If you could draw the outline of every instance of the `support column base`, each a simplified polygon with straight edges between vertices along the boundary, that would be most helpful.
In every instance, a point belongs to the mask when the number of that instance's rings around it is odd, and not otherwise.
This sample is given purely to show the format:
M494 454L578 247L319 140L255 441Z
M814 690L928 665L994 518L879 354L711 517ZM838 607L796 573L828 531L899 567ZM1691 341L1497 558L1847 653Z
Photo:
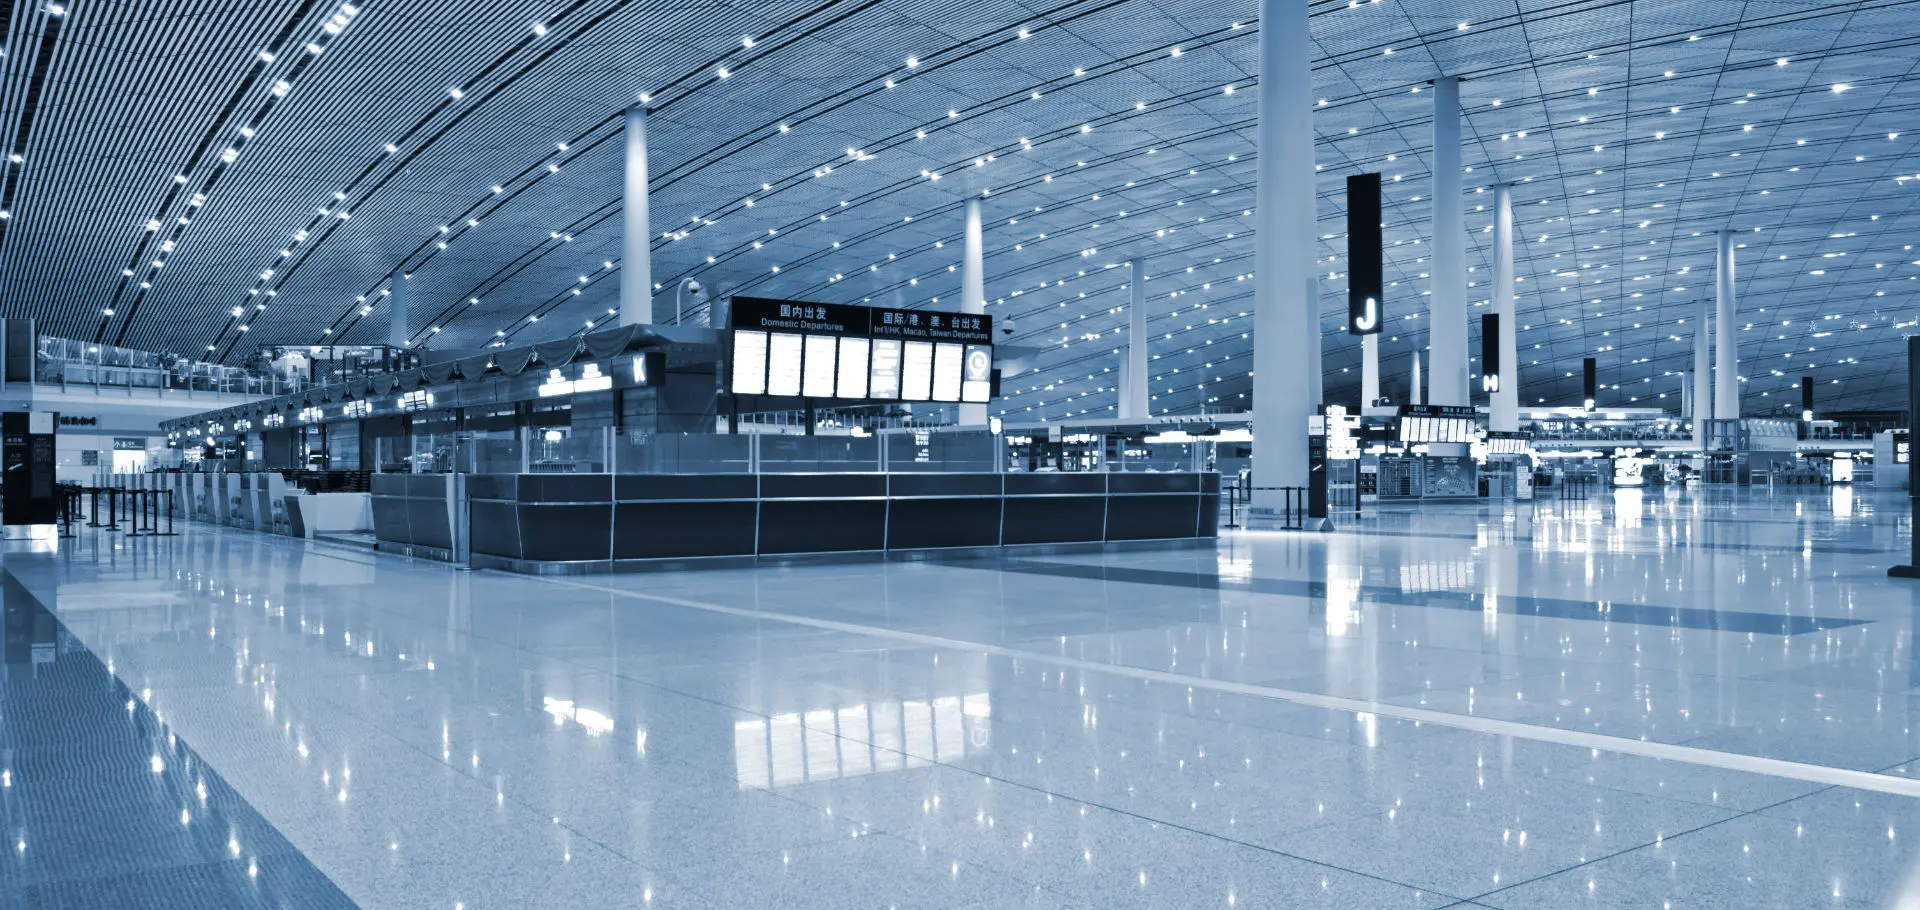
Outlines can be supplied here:
M1887 573L1889 577L1911 579L1920 579L1920 566L1908 565L1897 565L1889 568Z

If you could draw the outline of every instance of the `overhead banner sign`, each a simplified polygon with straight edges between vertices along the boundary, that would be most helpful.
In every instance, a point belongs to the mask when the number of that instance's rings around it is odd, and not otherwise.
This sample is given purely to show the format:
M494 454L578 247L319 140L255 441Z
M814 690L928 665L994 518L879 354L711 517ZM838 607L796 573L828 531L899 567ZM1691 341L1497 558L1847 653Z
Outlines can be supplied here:
M919 401L949 403L989 401L991 391L992 351L992 317L983 315L733 297L730 390L736 394L788 396L848 400Z
M1382 300L1384 295L1383 246L1381 223L1381 175L1377 173L1350 175L1347 180L1348 283L1349 289L1348 333L1352 335L1379 334L1382 330Z

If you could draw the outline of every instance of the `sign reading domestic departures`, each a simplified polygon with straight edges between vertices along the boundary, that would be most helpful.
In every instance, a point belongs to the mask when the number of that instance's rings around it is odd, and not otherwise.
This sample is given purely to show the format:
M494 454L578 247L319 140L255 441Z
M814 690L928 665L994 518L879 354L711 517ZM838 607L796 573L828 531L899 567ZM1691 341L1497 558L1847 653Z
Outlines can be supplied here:
M734 297L732 301L730 390L736 394L794 396L832 399L945 402L986 402L990 396L992 361L992 317L983 315Z

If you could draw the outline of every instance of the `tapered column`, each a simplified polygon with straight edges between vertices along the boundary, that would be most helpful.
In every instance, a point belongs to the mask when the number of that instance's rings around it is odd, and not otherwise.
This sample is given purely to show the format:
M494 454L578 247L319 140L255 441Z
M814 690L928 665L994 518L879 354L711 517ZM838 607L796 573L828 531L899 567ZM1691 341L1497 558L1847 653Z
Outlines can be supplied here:
M963 313L977 315L985 314L984 269L984 245L981 204L979 195L970 195L965 205L965 221L961 269L961 291L960 308ZM987 424L987 406L983 403L964 403L958 406L958 425L978 426Z
M1716 270L1716 285L1717 333L1716 338L1717 356L1713 414L1716 419L1738 419L1741 414L1736 331L1734 327L1735 311L1735 258L1732 232L1724 230L1717 233Z
M1704 297L1697 305L1694 336L1695 348L1694 354L1692 406L1693 426L1693 440L1696 448L1704 450L1709 443L1708 422L1714 416L1711 365L1710 303Z
M1420 355L1416 352L1413 356L1410 378L1409 393L1409 403L1415 405L1421 405L1426 403L1423 388Z
M409 341L410 335L408 326L410 318L409 307L409 276L403 271L395 271L390 282L388 345L397 349L406 347Z
M1148 396L1148 327L1146 293L1146 275L1144 259L1136 258L1131 263L1127 345L1124 349L1121 386L1120 415L1122 419L1143 419L1149 416Z
M1517 353L1517 331L1519 327L1515 317L1515 276L1513 242L1514 226L1510 187L1504 184L1495 187L1493 305L1499 327L1498 353L1501 372L1499 386L1490 397L1489 428L1496 431L1518 431L1518 417L1520 377L1520 363Z
M620 286L619 325L650 324L654 322L652 301L653 285L651 274L646 123L647 112L643 104L627 110L625 115L624 228Z
M1378 334L1361 335L1361 394L1360 407L1364 408L1373 404L1380 396L1379 355Z
M1433 222L1430 307L1429 398L1434 405L1466 406L1471 404L1468 382L1468 326L1464 257L1465 235L1463 209L1458 78L1446 76L1435 81L1433 122L1432 201Z
M1306 445L1307 417L1314 411L1309 400L1312 341L1317 336L1316 321L1304 292L1315 266L1316 186L1313 155L1311 47L1307 0L1260 0L1257 193L1253 392L1254 422L1254 471L1258 488L1304 487L1309 482ZM1257 512L1273 513L1282 510L1285 494L1276 489L1255 489L1252 505Z

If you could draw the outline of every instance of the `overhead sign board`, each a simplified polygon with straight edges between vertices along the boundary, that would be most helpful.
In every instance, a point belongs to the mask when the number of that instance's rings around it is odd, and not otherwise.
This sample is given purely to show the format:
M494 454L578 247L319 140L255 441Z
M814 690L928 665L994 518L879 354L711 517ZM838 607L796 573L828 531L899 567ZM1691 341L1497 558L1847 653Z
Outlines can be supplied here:
M1478 440L1476 411L1472 407L1420 405L1404 405L1399 408L1398 441L1407 444L1442 443L1470 443Z
M983 315L734 297L731 310L730 389L736 394L859 400L957 402L986 402L992 393L992 317Z

